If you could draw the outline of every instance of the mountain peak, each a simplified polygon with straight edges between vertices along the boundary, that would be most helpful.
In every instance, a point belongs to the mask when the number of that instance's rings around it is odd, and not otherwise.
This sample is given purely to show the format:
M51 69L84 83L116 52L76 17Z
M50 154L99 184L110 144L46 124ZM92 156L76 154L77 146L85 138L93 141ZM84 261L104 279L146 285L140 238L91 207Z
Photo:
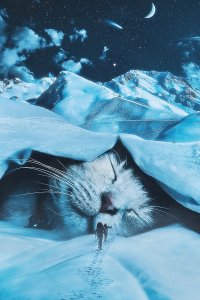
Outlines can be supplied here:
M194 110L200 111L200 91L194 90L191 86L184 78L176 76L169 72L148 71L140 70L130 70L124 74L119 76L104 84L106 86L116 92L122 96L130 99L139 98L143 98L145 93L147 92L153 96L172 104L181 109L183 109L190 113Z

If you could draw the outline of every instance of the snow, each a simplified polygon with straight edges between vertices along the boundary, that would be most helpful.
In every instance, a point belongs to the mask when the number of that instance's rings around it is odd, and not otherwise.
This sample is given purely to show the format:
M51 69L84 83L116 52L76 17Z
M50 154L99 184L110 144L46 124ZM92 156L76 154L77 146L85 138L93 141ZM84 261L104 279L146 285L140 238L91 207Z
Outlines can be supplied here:
M6 99L0 99L0 139L1 143L0 152L0 177L4 174L9 167L11 160L19 164L23 164L28 159L31 154L32 150L57 156L66 157L78 160L91 160L102 154L110 149L116 144L118 137L131 154L134 160L143 171L157 180L158 180L163 189L167 191L171 196L183 205L200 213L199 183L200 166L199 161L199 115L193 115L183 118L177 117L173 120L169 119L165 120L166 115L161 108L158 113L155 109L137 105L131 101L116 97L109 100L92 101L86 110L82 109L73 119L70 124L60 116L52 111L25 103L16 102ZM82 127L75 126L78 114L81 120L81 111L83 111L83 118L88 119ZM80 99L76 98L73 100L79 108L80 103Z
M182 119L178 122L164 129L160 134L158 138L159 139L166 141L182 142L199 141L200 139L200 113L196 114L190 115L185 118Z
M169 142L161 141L148 141L133 135L129 135L121 134L120 138L124 146L128 149L137 165L147 174L158 180L159 183L164 190L180 203L190 209L195 211L200 212L200 187L199 183L200 179L200 153L199 140L194 139L194 141L188 142L173 141Z
M124 97L128 97L131 99L135 99L140 96L142 91L146 96L143 98L148 100L151 96L158 97L157 102L163 105L163 100L166 107L171 108L171 104L177 108L186 112L191 113L196 110L196 111L200 111L200 94L198 90L193 89L190 85L185 79L175 76L169 72L144 71L136 70L130 70L130 71L120 76L113 79L109 82L105 83L104 85Z
M129 238L121 238L113 236L111 231L108 240L103 246L103 251L97 250L97 243L93 235L84 236L66 241L56 240L43 231L31 229L19 229L11 226L7 223L0 222L1 262L0 279L1 283L0 298L12 300L17 299L23 300L58 299L81 299L89 300L102 299L106 300L115 299L136 300L159 299L173 299L194 300L199 299L199 284L200 272L198 266L200 262L199 254L200 240L198 234L176 225L170 226Z
M84 121L87 113L91 108L94 102L98 102L102 99L110 99L118 95L117 94L106 88L92 82L80 76L73 73L67 71L63 71L53 85L39 97L36 104L51 109L55 112L64 117L67 121L76 125L81 125Z
M32 150L46 153L54 155L67 157L80 160L91 160L113 147L116 142L116 137L110 134L94 133L69 124L60 117L52 112L40 107L34 106L24 103L16 102L6 99L0 99L0 153L0 176L2 176L7 168L10 160L14 161L21 164L30 156Z
M12 99L13 100L26 101L30 99L36 98L40 96L42 92L43 92L52 84L55 79L56 78L50 77L44 77L43 79L37 80L33 83L24 82L18 78L12 79L5 79L1 81L0 82L0 96L4 98Z
M198 113L188 115L188 108L183 110L176 102L179 93L191 91L191 87L187 87L186 83L168 74L141 71L128 73L117 80L112 80L112 88L97 84L69 72L63 72L59 77L37 100L37 106L24 102L27 86L19 95L19 101L10 100L12 93L5 90L4 97L0 98L0 178L10 169L11 163L24 164L34 150L52 155L87 161L94 159L110 149L119 141L129 151L139 168L156 180L162 188L181 204L194 211L200 212L200 133L199 129L200 121ZM83 299L87 300L104 299L129 300L166 299L199 300L199 283L200 273L199 269L200 259L199 253L200 243L199 235L178 225L168 226L129 238L121 238L113 236L111 229L109 239L102 251L98 251L94 235L84 236L69 240L64 240L65 233L57 231L50 232L25 228L19 223L17 227L8 222L0 222L0 260L1 264L0 277L0 299L19 300ZM175 89L168 105L163 95L169 95L171 88ZM11 84L11 91L17 94L17 87ZM197 94L193 91L193 99L198 103ZM185 97L183 103L187 106L187 101Z
M188 115L184 111L156 97L141 90L140 95L144 99L140 98L134 100L129 97L125 98L121 97L116 93L102 85L94 83L75 74L68 72L62 72L58 78L38 99L36 104L49 109L62 116L68 122L74 125L90 130L100 132L108 132L117 134L121 132L136 134L146 138L155 138L163 128L178 120L183 116ZM151 129L154 127L156 128L155 132Z

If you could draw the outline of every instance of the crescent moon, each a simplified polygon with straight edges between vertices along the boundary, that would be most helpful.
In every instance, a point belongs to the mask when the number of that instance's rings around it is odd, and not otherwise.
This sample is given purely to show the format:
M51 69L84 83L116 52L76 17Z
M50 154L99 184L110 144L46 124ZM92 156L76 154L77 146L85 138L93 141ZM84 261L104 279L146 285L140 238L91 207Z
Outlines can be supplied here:
M144 18L150 18L154 16L156 11L156 8L154 4L152 2L152 7L150 13Z

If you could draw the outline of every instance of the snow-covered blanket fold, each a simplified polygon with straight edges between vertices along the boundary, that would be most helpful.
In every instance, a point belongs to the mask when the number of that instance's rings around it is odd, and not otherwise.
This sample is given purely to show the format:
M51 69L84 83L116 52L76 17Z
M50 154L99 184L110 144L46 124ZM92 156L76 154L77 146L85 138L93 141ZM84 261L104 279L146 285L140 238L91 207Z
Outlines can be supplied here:
M196 125L200 123L200 114L185 117L169 128L167 127L160 135L160 141L151 140L147 140L132 134L126 134L122 133L114 134L109 132L94 132L68 123L60 116L46 109L28 104L18 102L14 102L7 99L0 99L0 177L8 170L10 162L14 161L19 164L23 164L29 157L33 150L57 156L67 157L78 160L92 160L110 149L114 146L119 138L128 150L139 167L146 173L159 181L161 185L172 197L185 206L200 213L200 211L200 136ZM196 123L195 131L192 129Z

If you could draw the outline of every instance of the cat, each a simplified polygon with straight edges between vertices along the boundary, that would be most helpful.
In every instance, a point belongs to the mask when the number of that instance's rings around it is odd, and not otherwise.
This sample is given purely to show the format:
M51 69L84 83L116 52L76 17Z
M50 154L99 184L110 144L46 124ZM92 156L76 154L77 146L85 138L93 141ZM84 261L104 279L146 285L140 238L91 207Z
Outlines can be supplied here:
M56 169L52 170L53 174L50 179L50 188L52 197L59 213L63 215L63 220L66 227L69 231L74 231L75 234L84 234L88 233L92 222L94 227L99 222L105 223L112 227L112 231L116 234L122 236L130 236L142 230L153 222L152 214L153 206L150 205L151 200L139 178L136 177L132 169L126 167L126 161L120 161L115 153L109 152L101 156L90 162L83 162L79 164L70 165L62 171Z
M27 164L17 169L17 173L12 172L3 178L0 183L1 199L0 203L1 207L0 214L1 219L10 221L15 224L42 229L58 229L66 233L65 238L70 238L95 232L96 225L99 222L105 223L109 226L112 226L111 233L121 236L127 237L162 226L177 222L187 223L186 225L195 230L199 230L199 214L190 211L185 208L173 200L156 185L155 181L141 172L133 162L132 158L126 153L128 160L120 158L117 152L114 149L89 162L81 162L65 160L59 161L59 168L55 162L58 158L46 156L36 157L30 158ZM39 187L35 182L39 180ZM22 194L19 191L27 192ZM121 152L125 153L124 148Z

